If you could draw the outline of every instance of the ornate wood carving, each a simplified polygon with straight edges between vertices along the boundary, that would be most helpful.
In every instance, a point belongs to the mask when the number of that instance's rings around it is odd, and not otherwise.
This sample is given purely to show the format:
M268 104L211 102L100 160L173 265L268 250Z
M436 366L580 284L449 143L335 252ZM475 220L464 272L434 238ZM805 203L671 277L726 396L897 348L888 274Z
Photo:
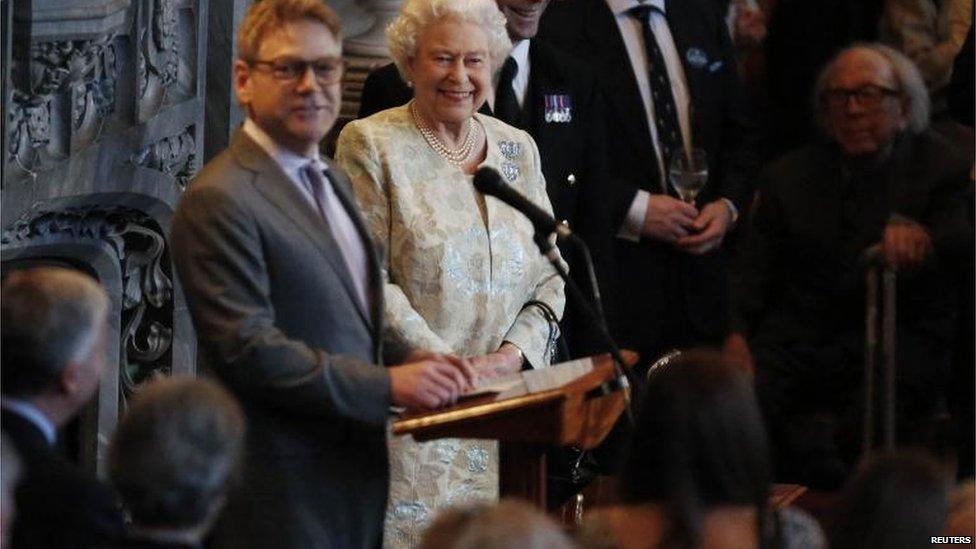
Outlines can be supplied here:
M98 240L107 243L116 254L123 283L122 324L119 371L121 392L119 396L121 407L142 380L170 372L170 365L164 358L173 341L173 286L166 249L166 240L157 224L144 212L124 207L89 206L49 210L36 210L18 220L0 234L0 244L21 246L58 240Z
M174 177L181 191L185 190L186 186L198 170L197 145L194 137L196 133L195 126L191 125L179 134L163 138L133 154L129 160L132 164L156 170Z
M54 162L65 158L95 141L106 116L114 111L118 68L114 32L95 39L39 42L31 46L29 90L14 90L9 118L9 157L21 170L32 175L47 168Z

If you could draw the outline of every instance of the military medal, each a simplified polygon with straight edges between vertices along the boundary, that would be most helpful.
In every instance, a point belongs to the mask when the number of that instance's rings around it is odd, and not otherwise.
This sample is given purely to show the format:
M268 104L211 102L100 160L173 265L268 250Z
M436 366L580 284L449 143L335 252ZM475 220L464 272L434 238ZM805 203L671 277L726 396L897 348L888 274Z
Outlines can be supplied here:
M553 95L544 95L544 118L546 122L567 123L572 120L571 103L571 99L569 95L563 94L557 94Z

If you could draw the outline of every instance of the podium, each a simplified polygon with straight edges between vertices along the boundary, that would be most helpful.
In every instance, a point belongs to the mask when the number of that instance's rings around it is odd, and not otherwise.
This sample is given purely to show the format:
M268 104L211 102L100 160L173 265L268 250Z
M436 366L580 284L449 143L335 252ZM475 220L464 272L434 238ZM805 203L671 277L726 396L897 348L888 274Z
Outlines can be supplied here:
M466 398L455 406L430 412L405 414L393 423L393 435L411 434L418 442L444 438L494 439L500 441L500 493L502 497L517 497L527 500L542 509L546 509L546 470L545 451L548 446L574 446L590 450L603 440L625 408L627 385L621 386L610 355L599 355L546 368L521 372L524 382L500 393ZM625 359L628 367L636 361L636 355L628 353Z

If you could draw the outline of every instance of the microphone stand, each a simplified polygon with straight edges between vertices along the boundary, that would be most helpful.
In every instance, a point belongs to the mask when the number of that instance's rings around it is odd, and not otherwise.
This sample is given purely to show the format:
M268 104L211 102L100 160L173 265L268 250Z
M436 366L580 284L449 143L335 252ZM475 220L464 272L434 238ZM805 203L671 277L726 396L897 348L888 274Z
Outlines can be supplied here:
M597 329L598 336L608 345L617 376L613 379L605 382L588 392L586 396L590 398L607 395L615 391L623 390L626 415L631 428L635 425L634 413L628 388L632 385L620 349L609 333L601 307L599 315L576 283L570 278L567 270L560 261L560 256L554 243L550 241L549 235L544 234L537 229L533 238L540 251L547 259L562 279L570 294L579 305L587 321ZM591 282L599 295L588 247L583 240L571 233L567 238L580 248L588 265Z

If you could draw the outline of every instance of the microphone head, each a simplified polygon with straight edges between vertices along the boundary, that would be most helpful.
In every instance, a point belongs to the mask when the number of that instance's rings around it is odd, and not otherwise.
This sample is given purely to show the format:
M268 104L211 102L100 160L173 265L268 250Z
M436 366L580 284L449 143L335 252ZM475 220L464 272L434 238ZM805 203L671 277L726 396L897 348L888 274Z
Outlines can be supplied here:
M473 185L476 189L484 194L491 195L495 195L498 189L507 187L497 170L487 166L478 169L473 176Z

